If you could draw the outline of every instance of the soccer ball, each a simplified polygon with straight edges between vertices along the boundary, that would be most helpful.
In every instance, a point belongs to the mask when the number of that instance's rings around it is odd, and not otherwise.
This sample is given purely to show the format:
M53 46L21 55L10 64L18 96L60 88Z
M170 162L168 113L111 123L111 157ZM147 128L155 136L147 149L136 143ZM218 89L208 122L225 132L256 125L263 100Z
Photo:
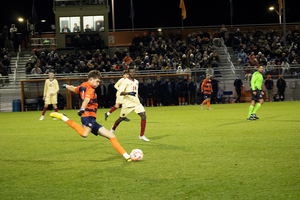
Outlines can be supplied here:
M142 150L138 149L133 149L130 154L131 160L133 161L137 161L142 159L143 158L143 154Z

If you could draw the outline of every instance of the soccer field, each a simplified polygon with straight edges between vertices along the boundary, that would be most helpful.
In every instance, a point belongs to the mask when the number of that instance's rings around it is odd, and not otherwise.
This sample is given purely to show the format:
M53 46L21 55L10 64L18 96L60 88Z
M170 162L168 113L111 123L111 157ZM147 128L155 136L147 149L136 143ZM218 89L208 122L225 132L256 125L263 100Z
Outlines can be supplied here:
M257 115L260 119L256 121L246 121L249 104L228 104L210 105L214 110L200 110L200 106L146 107L147 122L145 135L152 141L145 142L138 139L140 128L140 117L132 112L128 117L131 121L121 123L115 133L120 143L128 153L133 149L138 148L144 151L144 160L137 162L128 162L115 150L107 139L91 134L86 139L81 137L63 121L55 121L49 117L50 111L46 113L44 121L39 121L42 112L0 113L0 199L123 199L300 199L300 125L299 112L300 102L282 102L266 103L258 110ZM104 121L104 114L109 109L99 109L98 114L98 122L109 130L119 115L120 108L110 115L108 121ZM64 111L71 120L81 123L76 110Z

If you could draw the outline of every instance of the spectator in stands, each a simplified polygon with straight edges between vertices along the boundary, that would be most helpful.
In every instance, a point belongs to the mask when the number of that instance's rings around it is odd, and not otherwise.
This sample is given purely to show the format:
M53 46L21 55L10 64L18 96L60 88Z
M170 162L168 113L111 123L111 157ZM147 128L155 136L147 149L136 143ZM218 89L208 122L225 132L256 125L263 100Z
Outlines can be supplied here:
M7 25L5 25L3 30L2 31L2 35L4 42L4 48L9 51L10 51L10 41L11 37L10 36L10 31L9 33Z
M4 60L3 58L2 64L7 67L8 71L8 73L11 73L11 67L10 62L7 55L4 55Z
M92 30L89 26L89 24L87 24L85 30L85 32L92 32Z
M283 78L283 75L281 74L280 73L279 78L277 81L277 86L279 94L279 96L281 100L282 101L286 100L285 99L285 95L284 94L286 86L286 82Z
M238 56L238 66L241 66L243 63L243 67L245 65L244 61L247 56L245 52L244 53L244 49L241 49L240 53L239 51L237 58Z
M63 27L61 32L64 33L70 33L70 29L66 26L68 25L64 25L64 27Z
M80 27L76 24L78 23L74 23L73 32L75 33L80 32Z
M115 54L116 54L119 60L121 60L125 57L122 58L122 54L119 49L120 48L116 48Z
M37 64L36 64L34 68L32 69L31 74L33 75L42 74L42 70L39 68Z
M27 63L25 73L27 74L31 74L31 72L33 68L31 64L29 63Z
M111 60L111 64L114 65L118 62L116 61L119 61L119 59L115 53L113 57Z
M102 38L101 34L99 34L99 38L98 36L95 43L96 44L96 48L102 50L105 48L105 44L103 39Z
M57 63L54 69L55 74L59 74L63 72L63 71L60 64L58 63Z
M289 72L290 70L290 65L287 63L289 62L283 61L281 65L282 69L282 75L284 75L284 74Z
M73 67L68 63L70 62L66 62L65 66L63 68L63 73L72 73L73 71Z
M266 95L266 99L269 101L267 102L272 102L273 94L274 83L271 77L271 75L268 75L264 85L267 90Z
M80 34L76 34L74 40L73 39L74 47L74 54L77 55L81 48L82 41L79 35Z
M117 71L122 71L122 64L121 66L120 61L117 61L117 63L114 67L114 70Z
M8 71L7 67L4 66L0 60L0 78L2 81L2 86L5 86L6 78L5 80L6 76L8 76Z
M208 68L206 70L206 74L210 74L212 77L214 74L214 69L210 66L212 65L208 65Z
M33 51L31 54L31 56L29 60L33 61L31 62L35 64L36 63L38 58L37 57Z

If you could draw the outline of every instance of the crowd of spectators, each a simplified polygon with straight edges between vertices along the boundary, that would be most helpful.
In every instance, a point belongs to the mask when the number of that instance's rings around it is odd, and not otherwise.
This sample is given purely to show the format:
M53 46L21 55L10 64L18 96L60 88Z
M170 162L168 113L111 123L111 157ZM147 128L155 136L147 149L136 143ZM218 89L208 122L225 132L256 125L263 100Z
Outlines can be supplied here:
M290 68L290 65L295 65L300 64L300 40L298 27L296 26L293 31L287 30L286 45L284 43L284 39L277 30L269 30L265 31L259 30L253 31L241 32L239 28L233 33L228 33L227 30L221 30L222 34L227 46L232 46L233 49L238 59L238 66L245 66L245 70L246 76L250 79L253 67L260 66L266 66L265 71L266 75L282 74L297 75L299 72L299 70L295 68Z
M150 36L145 32L142 37L136 34L132 41L132 46L121 51L117 48L113 55L109 55L103 48L93 52L90 46L85 44L85 49L81 48L82 41L78 34L73 41L76 44L73 52L60 54L56 51L44 52L33 51L30 59L26 66L26 74L47 73L51 68L56 73L88 72L95 69L102 72L117 71L121 71L133 67L137 70L162 70L160 71L172 70L178 73L188 73L193 69L200 68L213 75L219 72L216 70L219 66L220 58L211 39L209 33L205 32L192 33L188 35L187 39L183 41L179 30L175 36L171 33L168 37L164 37L162 31L156 35L152 32ZM35 64L40 70L35 69Z

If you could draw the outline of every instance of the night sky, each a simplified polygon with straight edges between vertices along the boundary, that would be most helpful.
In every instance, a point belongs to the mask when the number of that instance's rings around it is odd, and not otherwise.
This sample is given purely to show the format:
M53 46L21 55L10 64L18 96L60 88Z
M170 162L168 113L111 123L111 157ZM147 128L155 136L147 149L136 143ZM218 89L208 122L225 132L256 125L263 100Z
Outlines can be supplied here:
M134 24L134 28L180 27L181 27L181 10L179 7L180 0L133 0L135 13ZM184 21L184 26L209 26L225 24L230 26L230 13L229 0L185 0L185 4L187 12L187 17ZM233 24L252 24L275 23L279 23L278 14L274 11L269 11L268 8L273 5L278 11L278 0L233 0ZM31 17L32 7L31 0L0 0L1 13L0 11L1 20L0 25L2 29L5 24L9 25L15 23L19 30L26 28L25 23L18 22L18 16L26 19ZM46 19L47 23L38 23L35 30L50 31L51 29L50 25L55 23L53 10L53 0L36 0L36 11L39 19ZM131 29L131 18L129 18L130 10L130 0L115 0L115 17L116 29ZM286 23L296 22L300 22L300 14L299 10L300 0L286 0ZM110 22L109 26L112 30L111 13L109 13ZM108 0L109 4L111 4L111 0Z

